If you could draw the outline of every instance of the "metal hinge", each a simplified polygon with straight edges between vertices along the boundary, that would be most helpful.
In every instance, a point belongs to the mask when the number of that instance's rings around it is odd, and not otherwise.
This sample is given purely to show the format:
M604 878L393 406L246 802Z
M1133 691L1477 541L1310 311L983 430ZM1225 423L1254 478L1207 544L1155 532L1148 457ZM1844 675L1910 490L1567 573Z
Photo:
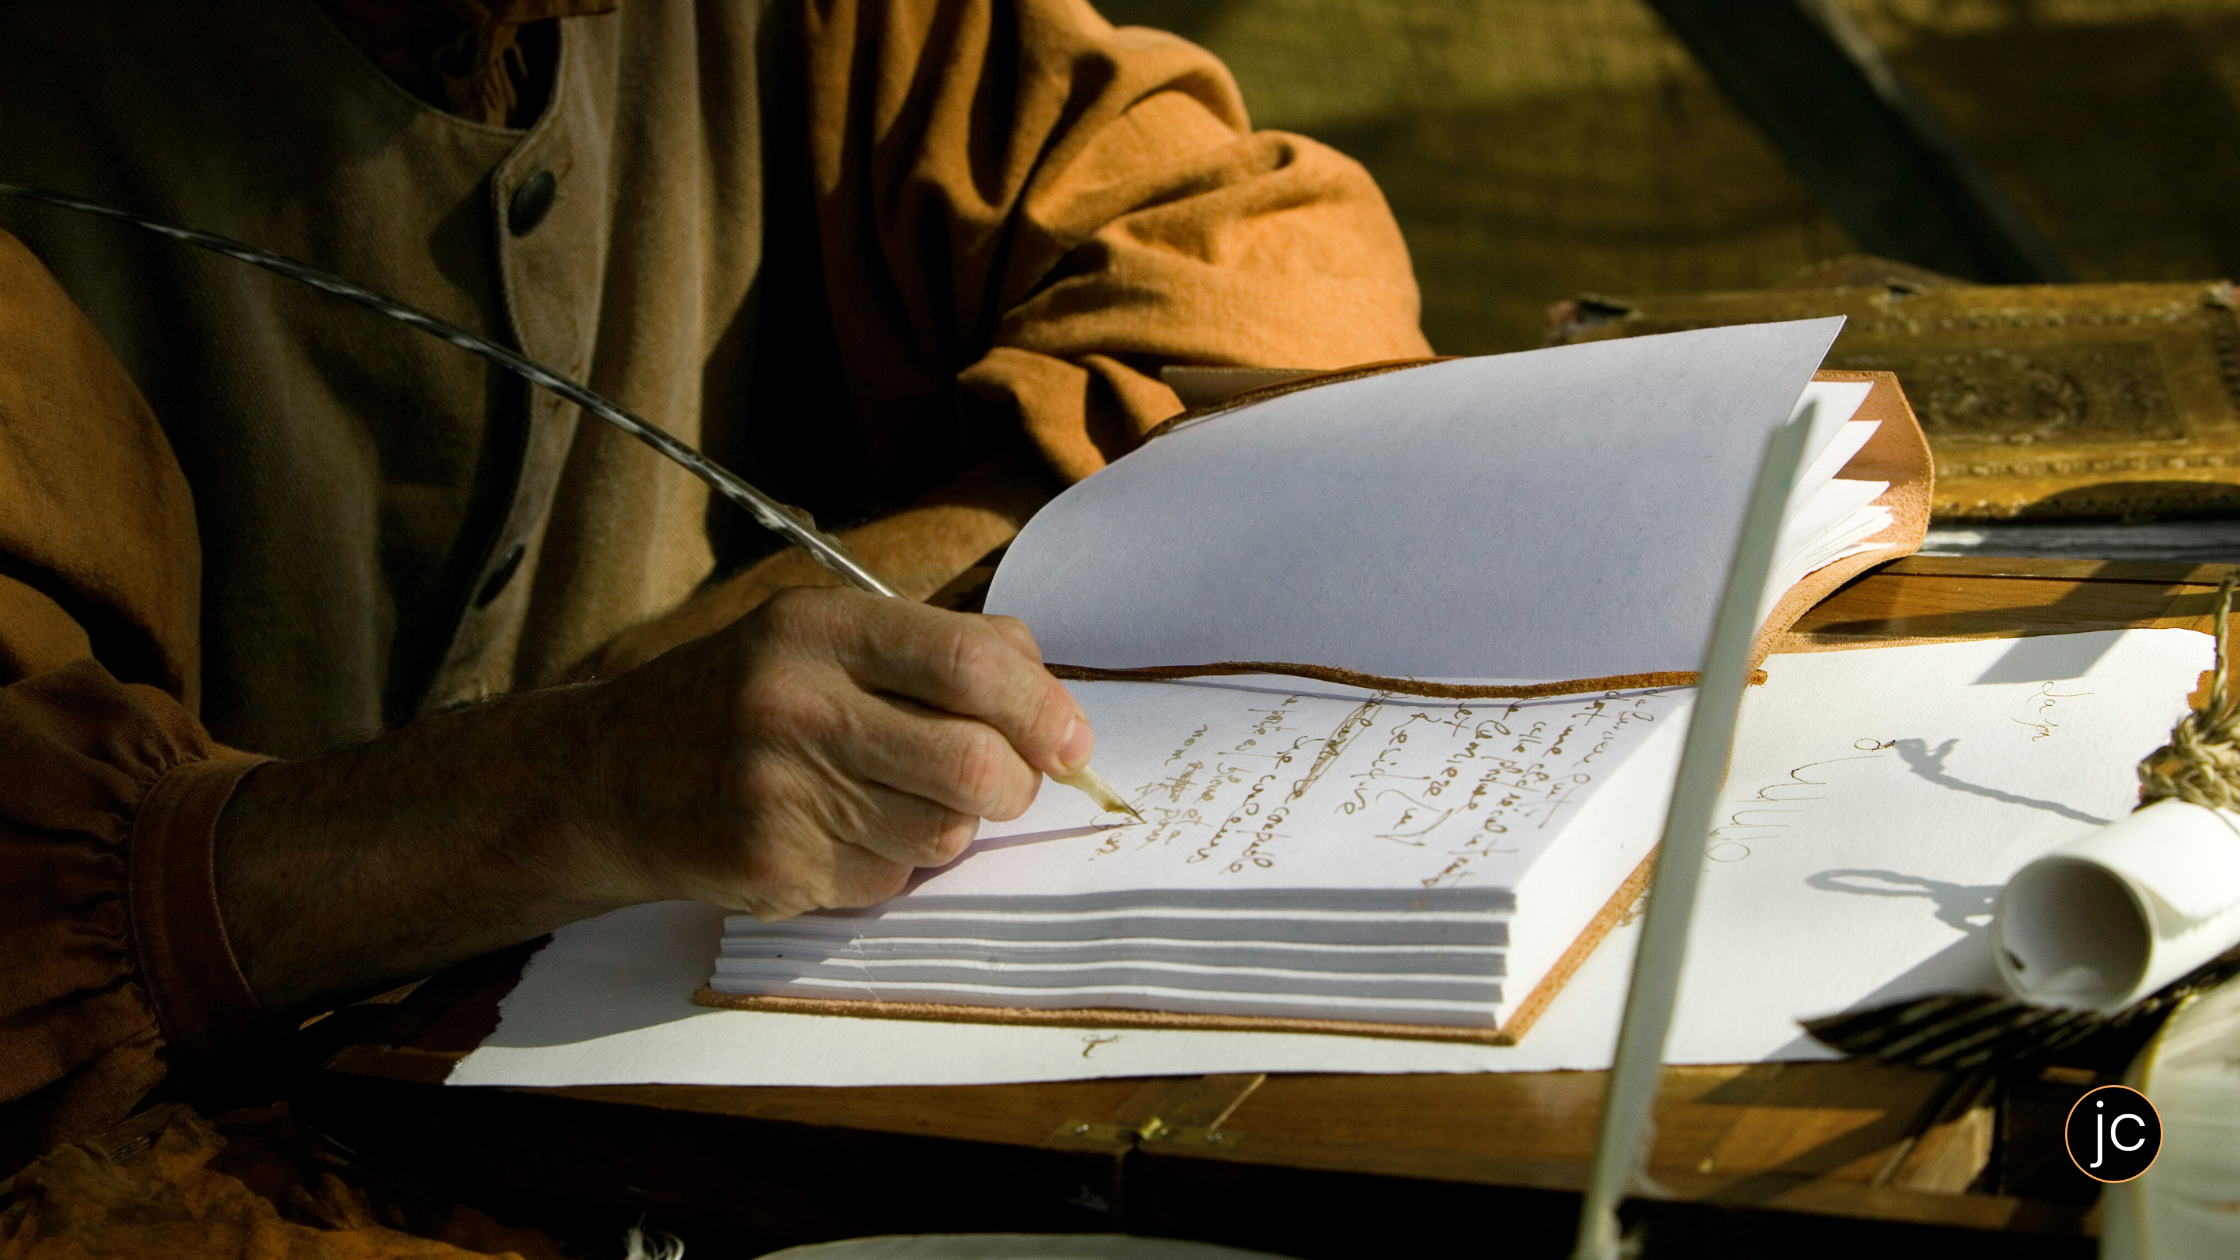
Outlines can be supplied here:
M1171 1126L1159 1117L1154 1116L1135 1124L1107 1121L1069 1120L1060 1126L1052 1138L1079 1141L1129 1143L1144 1146L1155 1144L1166 1149L1198 1148L1233 1149L1242 1139L1244 1135L1214 1127L1192 1126Z

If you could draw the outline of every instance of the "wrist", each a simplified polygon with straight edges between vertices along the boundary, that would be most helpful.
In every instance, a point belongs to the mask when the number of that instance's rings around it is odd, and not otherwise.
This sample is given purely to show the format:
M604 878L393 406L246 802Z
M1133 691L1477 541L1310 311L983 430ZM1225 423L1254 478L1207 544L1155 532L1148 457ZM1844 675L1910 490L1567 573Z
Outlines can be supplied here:
M633 740L644 745L643 732L630 732L612 679L552 688L512 697L519 705L508 714L507 744L531 753L537 761L535 797L493 801L498 812L513 811L510 819L492 818L492 825L509 829L551 849L549 862L540 874L552 897L577 904L587 915L675 896L650 863L636 821L639 809L624 785L629 776L622 745Z
M598 744L595 687L520 694L418 722L383 737L302 761L270 763L244 781L217 821L213 864L221 916L250 987L278 1015L318 1008L339 996L382 988L647 897L646 887L618 856Z

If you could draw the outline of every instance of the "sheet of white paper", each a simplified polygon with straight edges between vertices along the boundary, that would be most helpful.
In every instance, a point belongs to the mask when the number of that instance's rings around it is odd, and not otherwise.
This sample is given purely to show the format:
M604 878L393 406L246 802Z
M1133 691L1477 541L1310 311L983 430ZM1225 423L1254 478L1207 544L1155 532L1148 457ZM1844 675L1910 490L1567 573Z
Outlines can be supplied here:
M1879 422L1851 420L1872 392L1871 383L1812 381L1800 394L1796 409L1812 406L1814 414L1814 431L1808 436L1806 462L1793 484L1804 493L1793 498L1791 512L1818 487L1836 478L1848 463L1867 445L1879 428Z
M1752 1056L1818 1053L1792 1020L1943 989L2001 992L1989 944L1989 911L2012 872L2090 825L2122 817L2136 801L2135 762L2164 741L2212 654L2207 635L2157 629L1778 657L1768 663L1777 682L1750 695L1703 881L1670 1059L1701 1062L1755 1046ZM1903 667L1861 671L1879 656Z
M1265 659L1338 665L1387 674L1561 679L1695 668L1700 661L1765 436L1788 416L1842 321L1831 319L1684 332L1461 360L1297 392L1174 430L1070 489L1030 520L993 580L986 609L1022 617L1052 661L1103 668Z
M1844 524L1888 490L1888 483L1837 479L1822 484L1817 492L1799 501L1785 519L1776 552L1777 562L1799 556L1823 533L1844 532ZM1767 593L1778 596L1782 592L1775 588ZM1884 508L1884 521L1890 519Z
M1783 656L1768 661L1769 683L1750 695L1703 886L1668 1060L1703 1063L1829 1057L1797 1029L1796 1018L1946 989L1998 990L1986 929L1993 896L2020 864L2130 809L2136 760L2163 742L2212 655L2209 637L2186 630L2145 630ZM1243 1071L1426 1072L1599 1068L1609 1063L1636 930L1623 925L1593 954L1520 1046L1504 1048L1325 1036L937 1024L707 1010L688 1002L715 957L723 915L706 907L678 904L637 908L567 928L531 962L494 1035L451 1075L452 1084L553 1085L663 1081L723 1084L941 1084Z
M1890 509L1871 502L1888 489L1888 483L1839 480L1826 483L1785 524L1774 567L1760 600L1759 615L1761 624L1788 590L1816 570L1843 558L1876 549L1876 545L1862 541L1886 530L1894 520Z

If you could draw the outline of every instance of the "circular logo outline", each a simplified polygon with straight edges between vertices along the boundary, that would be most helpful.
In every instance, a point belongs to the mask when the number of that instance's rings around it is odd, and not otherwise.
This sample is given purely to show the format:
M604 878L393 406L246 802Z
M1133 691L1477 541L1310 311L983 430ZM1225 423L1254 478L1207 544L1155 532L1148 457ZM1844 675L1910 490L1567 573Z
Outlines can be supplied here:
M2092 1180L2105 1184L2123 1184L2143 1176L2158 1160L2162 1144L2163 1126L2158 1109L2141 1091L2122 1084L2109 1084L2093 1088L2080 1097L2065 1116L2063 1127L2064 1151L2078 1171ZM2078 1110L2095 1097L2113 1090L2136 1099L2154 1119L2155 1148L2144 1167L2126 1177L2118 1178L2103 1177L2088 1170L2070 1143L2071 1128Z

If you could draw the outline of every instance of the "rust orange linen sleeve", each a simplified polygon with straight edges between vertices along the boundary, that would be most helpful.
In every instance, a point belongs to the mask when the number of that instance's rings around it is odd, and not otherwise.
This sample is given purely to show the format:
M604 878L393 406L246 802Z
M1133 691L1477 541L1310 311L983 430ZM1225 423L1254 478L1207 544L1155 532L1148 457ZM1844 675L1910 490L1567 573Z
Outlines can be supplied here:
M55 1143L89 1135L124 1119L176 1056L210 1056L271 1031L227 948L212 877L211 842L217 816L238 780L264 759L224 755L177 702L153 687L119 684L96 661L82 660L0 689L0 936L9 965L0 969L0 1165L12 1169Z
M208 1053L265 1031L264 1020L230 956L212 892L210 845L217 814L240 777L262 761L222 750L193 717L199 562L191 499L159 425L94 329L22 245L0 233L0 959L0 1165L11 1169L55 1142L93 1133L125 1117L178 1053Z
M952 383L972 399L1012 412L1043 459L1065 480L1087 477L1181 407L1155 373L1166 362L1324 368L1428 354L1405 245L1382 195L1359 164L1304 136L1251 132L1234 80L1210 53L1162 31L1112 27L1080 0L807 0L808 159L824 279L857 420L873 433L902 428L900 412L951 399Z

